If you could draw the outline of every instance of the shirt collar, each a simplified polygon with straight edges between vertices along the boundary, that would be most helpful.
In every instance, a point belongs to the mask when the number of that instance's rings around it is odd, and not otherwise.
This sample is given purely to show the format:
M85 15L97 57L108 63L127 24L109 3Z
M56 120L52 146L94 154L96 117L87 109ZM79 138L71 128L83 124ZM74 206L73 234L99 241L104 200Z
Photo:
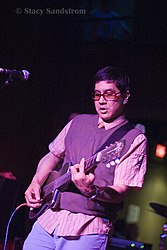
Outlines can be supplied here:
M119 117L112 122L110 123L108 123L104 121L99 117L98 122L98 128L105 128L105 130L108 130L112 128L125 122L126 120L125 116L123 115Z

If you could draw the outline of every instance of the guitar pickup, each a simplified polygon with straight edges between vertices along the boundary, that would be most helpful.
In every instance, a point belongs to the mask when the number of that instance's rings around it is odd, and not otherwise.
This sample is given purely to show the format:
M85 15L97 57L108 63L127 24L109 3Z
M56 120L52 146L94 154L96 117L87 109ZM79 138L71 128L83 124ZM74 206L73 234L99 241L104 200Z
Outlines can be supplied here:
M53 191L52 190L53 195L52 199L50 203L50 208L51 208L55 209L58 205L60 200L60 196L61 194L59 190L57 189Z

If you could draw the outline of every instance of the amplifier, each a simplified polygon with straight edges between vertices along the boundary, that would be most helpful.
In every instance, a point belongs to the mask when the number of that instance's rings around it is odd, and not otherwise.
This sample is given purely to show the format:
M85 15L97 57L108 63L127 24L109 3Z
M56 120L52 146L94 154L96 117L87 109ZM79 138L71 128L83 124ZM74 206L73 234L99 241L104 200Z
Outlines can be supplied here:
M150 244L145 243L136 241L128 240L113 237L112 236L111 245L110 249L113 250L118 250L122 249L123 250L128 249L133 250L131 249L136 249L151 250L152 249L152 245Z

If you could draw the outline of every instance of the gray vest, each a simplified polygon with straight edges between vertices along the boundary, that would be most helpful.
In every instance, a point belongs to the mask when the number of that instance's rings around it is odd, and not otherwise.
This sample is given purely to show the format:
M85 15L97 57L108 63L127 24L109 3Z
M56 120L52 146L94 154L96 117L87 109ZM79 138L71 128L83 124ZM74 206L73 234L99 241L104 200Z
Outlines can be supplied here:
M96 153L100 148L107 140L107 143L112 142L112 135L115 131L119 129L119 133L121 136L121 130L122 124L111 129L107 130L101 128L100 130L97 126L98 120L98 115L80 115L75 117L69 130L65 141L66 151L63 165L70 162L72 165L80 162L81 158L83 157L87 159ZM79 212L90 215L94 215L106 218L114 219L117 213L123 206L122 202L117 204L98 201L94 201L89 198L82 195L72 182L66 191L61 193L60 204L60 208L68 210L75 213L79 213ZM98 163L94 170L95 178L94 184L99 187L109 186L113 184L115 166L109 168L103 163ZM127 140L125 141L130 140L128 148L125 150L127 151L131 143L137 135L141 133L138 129L130 129L131 135L124 138Z

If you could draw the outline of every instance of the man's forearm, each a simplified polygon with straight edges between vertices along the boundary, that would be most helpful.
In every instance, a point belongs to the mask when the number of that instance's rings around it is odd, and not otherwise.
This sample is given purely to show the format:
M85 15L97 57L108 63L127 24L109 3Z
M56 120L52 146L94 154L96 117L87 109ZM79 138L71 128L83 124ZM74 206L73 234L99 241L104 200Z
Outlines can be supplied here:
M122 186L124 187L114 186L112 187L104 187L98 188L97 186L94 194L95 195L92 195L91 199L94 200L99 200L105 202L119 203L120 202L123 200L127 192L128 188L129 187Z
M53 155L54 154L49 153L43 157L40 161L37 168L36 173L33 178L32 181L32 182L36 182L41 185L43 185L43 184L47 178L49 174L52 170L56 168L56 167L60 161L60 159Z

